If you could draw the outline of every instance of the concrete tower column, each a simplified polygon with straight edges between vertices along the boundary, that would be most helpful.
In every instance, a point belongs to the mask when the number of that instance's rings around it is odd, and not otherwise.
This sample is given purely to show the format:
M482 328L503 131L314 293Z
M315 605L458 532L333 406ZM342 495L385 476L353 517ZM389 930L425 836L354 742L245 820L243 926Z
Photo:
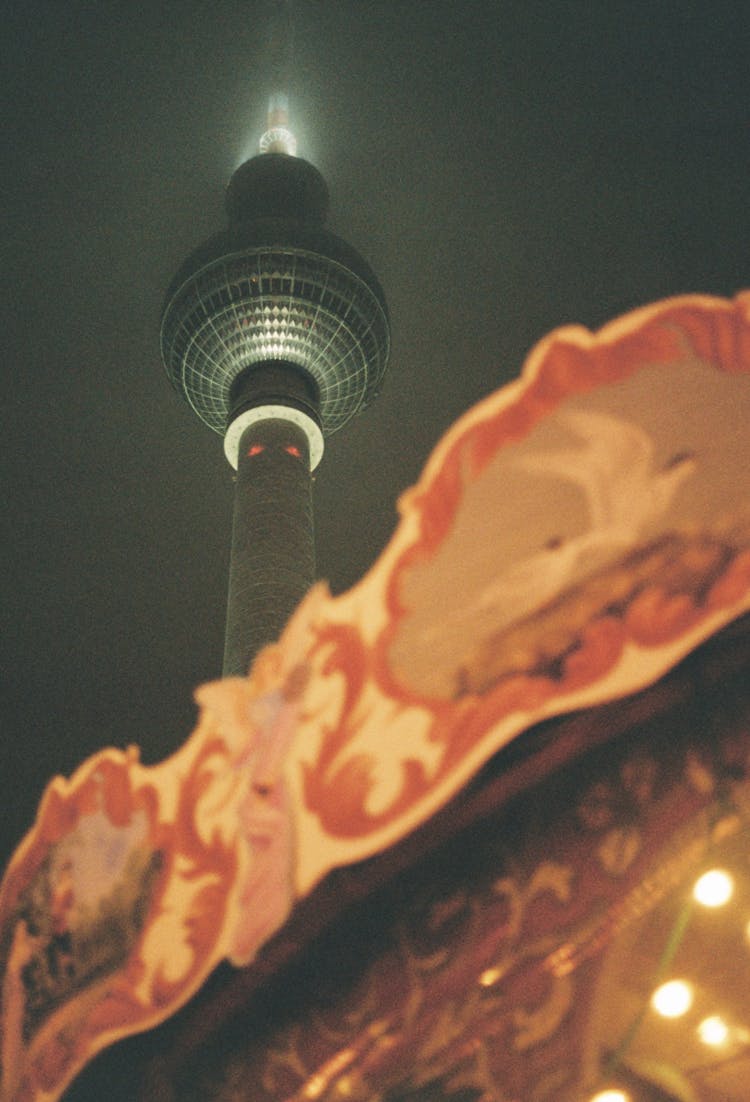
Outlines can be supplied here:
M323 438L317 411L317 388L312 379L292 365L278 362L258 365L239 378L232 389L232 410L225 440L225 452L236 471L223 672L224 676L246 676L253 657L263 646L279 637L290 615L315 580L315 556L311 473L322 455Z
M315 576L315 558L308 436L289 420L275 418L249 424L240 437L234 504L223 672L225 676L246 675L252 658L262 646L278 638L291 613L313 583Z

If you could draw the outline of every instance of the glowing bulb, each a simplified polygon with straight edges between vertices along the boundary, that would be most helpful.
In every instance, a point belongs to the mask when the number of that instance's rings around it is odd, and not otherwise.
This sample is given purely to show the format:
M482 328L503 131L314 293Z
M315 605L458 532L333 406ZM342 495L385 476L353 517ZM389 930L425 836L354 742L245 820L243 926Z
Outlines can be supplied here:
M497 967L493 967L482 972L479 978L480 985L487 987L493 986L502 976L504 972L504 969Z
M693 896L696 901L707 907L718 907L724 905L731 898L734 888L733 878L725 870L713 869L703 874L696 882L693 889Z
M631 1102L631 1097L627 1092L617 1089L606 1089L599 1092L590 1099L590 1102Z
M729 1028L725 1021L718 1015L714 1015L706 1018L698 1025L697 1029L700 1039L704 1044L716 1047L725 1044L729 1037Z
M691 986L683 980L673 980L662 985L652 994L651 1005L662 1017L675 1018L682 1016L689 1010L693 1000L693 994Z

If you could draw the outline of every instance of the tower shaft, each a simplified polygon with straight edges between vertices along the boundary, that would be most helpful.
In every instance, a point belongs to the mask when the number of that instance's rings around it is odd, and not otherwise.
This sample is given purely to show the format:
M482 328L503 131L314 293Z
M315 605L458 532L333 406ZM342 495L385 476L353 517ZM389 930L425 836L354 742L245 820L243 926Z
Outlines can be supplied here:
M275 418L255 422L245 429L240 438L235 490L223 673L227 676L246 676L253 657L261 647L279 637L291 613L313 583L315 575L315 561L309 444L304 430L285 419Z

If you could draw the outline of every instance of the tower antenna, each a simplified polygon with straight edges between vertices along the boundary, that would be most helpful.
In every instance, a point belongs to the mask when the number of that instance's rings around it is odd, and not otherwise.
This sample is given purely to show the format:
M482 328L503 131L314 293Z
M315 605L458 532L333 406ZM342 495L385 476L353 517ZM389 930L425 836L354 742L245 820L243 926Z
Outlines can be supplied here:
M271 7L269 18L269 53L271 68L271 90L289 90L294 60L294 35L295 31L293 10L290 0L277 0Z
M246 675L253 656L265 644L275 640L315 578L311 474L322 456L324 439L367 406L378 392L389 358L390 330L384 294L371 268L354 248L325 228L329 191L319 171L293 151L285 87L272 90L268 129L261 140L261 153L238 167L226 190L227 227L192 253L177 273L167 293L161 324L161 352L171 382L201 420L224 437L224 450L236 473L224 661L224 675ZM289 4L279 4L287 23L273 65L279 84L292 55Z
M266 129L260 138L259 147L261 153L276 152L297 155L297 141L289 125L289 97L294 51L294 24L291 4L282 0L274 4L270 19L269 36L269 51L271 59L271 71L270 90Z

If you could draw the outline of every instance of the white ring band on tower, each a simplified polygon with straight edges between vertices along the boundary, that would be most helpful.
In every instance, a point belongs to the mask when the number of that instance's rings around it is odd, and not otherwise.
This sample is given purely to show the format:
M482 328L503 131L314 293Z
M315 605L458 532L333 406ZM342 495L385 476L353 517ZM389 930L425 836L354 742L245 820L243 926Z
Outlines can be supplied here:
M224 452L231 466L236 470L238 466L240 440L244 432L250 425L267 420L285 420L295 425L303 431L308 438L310 461L310 470L314 471L322 458L324 447L324 437L321 429L314 419L307 414L291 406L266 404L253 407L239 414L229 425L224 436Z

